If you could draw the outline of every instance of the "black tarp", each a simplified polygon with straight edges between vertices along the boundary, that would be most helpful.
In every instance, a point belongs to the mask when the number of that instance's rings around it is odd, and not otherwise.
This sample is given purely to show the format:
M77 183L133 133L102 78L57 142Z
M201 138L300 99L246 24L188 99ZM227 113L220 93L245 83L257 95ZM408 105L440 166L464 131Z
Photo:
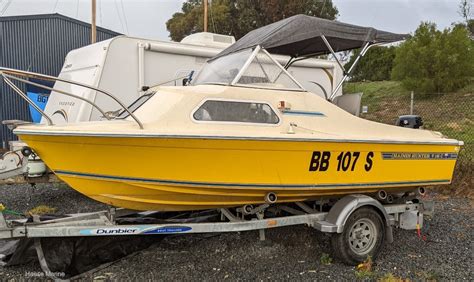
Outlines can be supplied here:
M40 244L44 254L44 258L51 272L63 274L59 278L67 279L91 270L103 264L117 260L130 254L147 248L155 243L159 243L166 235L157 235L149 236L120 236L92 237L40 238ZM215 210L205 210L196 212L159 212L144 215L139 213L120 216L116 218L117 226L123 225L181 223L216 222L220 221L220 214ZM28 238L24 238L17 240L0 240L0 267L5 267L26 264L38 259L34 243L34 239ZM65 217L62 215L44 215L39 219L42 221ZM28 222L32 221L31 217Z
M410 35L404 34L397 34L379 30L373 28L360 26L304 15L296 15L251 31L232 45L225 49L214 58L216 58L245 49L259 45L271 53L290 56L294 58L309 55L320 55L330 53L321 36L325 36L328 41L335 52L355 49L364 46L367 41L371 44L380 43L387 43L399 41L406 39Z

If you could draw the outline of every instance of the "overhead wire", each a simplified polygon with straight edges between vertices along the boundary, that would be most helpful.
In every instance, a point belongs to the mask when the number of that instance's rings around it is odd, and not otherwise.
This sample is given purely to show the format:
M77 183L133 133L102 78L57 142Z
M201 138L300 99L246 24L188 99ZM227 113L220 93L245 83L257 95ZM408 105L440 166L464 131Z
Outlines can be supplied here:
M124 23L123 22L120 14L118 5L117 0L114 0L114 2L117 14L118 17L121 25L122 32L124 32L125 34L126 31L124 27Z
M53 14L56 10L57 6L59 2L59 0L56 0L53 10Z
M102 26L102 1L100 0L98 0L98 4L99 4L98 8L99 12L99 25Z
M120 0L121 7L124 20L126 31L128 35L129 33L128 25L127 18L127 17L125 13L124 5L123 0Z
M0 16L3 16L8 9L12 2L12 0L5 0L7 1L4 6L0 12Z

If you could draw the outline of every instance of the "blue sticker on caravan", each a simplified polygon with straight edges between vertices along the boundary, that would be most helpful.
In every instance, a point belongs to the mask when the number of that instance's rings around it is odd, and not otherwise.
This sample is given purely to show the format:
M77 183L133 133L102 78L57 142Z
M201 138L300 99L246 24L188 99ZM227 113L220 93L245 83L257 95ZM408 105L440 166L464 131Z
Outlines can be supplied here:
M27 95L35 104L37 106L42 110L44 110L46 106L50 93L50 91L46 89L29 84L27 84L26 89ZM32 121L35 123L40 123L42 116L33 106L29 105L29 109ZM54 82L44 81L31 78L29 80L35 83L43 85L47 87L53 87Z
M192 229L191 227L183 226L164 226L166 227L162 227L155 229L148 230L142 233L143 234L159 234L174 233L178 233L190 231Z

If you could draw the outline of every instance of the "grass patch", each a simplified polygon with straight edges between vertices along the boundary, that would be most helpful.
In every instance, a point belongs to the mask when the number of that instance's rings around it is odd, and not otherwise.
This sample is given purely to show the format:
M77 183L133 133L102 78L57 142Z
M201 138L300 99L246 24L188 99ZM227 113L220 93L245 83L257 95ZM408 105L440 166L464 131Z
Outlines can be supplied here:
M39 215L49 214L53 214L55 213L57 209L56 208L45 205L40 205L28 211L28 214L34 215L32 214Z
M369 255L366 260L362 263L359 264L356 268L355 275L357 279L363 280L373 278L377 275L375 274L377 273L373 272L373 262L371 257Z
M325 265L329 265L331 264L333 260L330 256L330 255L326 253L322 253L320 260L321 264Z
M405 280L401 278L395 276L391 273L387 273L381 277L376 281L381 282L401 282L408 281L410 280Z
M396 81L379 81L375 82L356 82L346 83L344 86L344 93L353 93L364 92L363 101L370 105L375 105L382 98L392 97L397 96L400 98L405 96L408 91L404 89L400 83Z

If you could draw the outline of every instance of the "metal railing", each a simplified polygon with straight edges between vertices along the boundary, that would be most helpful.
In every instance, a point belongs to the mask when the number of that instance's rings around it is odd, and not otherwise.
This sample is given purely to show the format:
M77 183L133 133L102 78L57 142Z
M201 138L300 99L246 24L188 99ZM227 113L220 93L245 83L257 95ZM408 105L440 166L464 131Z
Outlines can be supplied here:
M49 125L54 125L54 124L50 116L41 109L17 86L11 81L14 80L52 91L81 100L91 105L98 110L106 118L110 121L110 118L105 111L92 101L82 97L63 90L56 89L27 80L19 77L35 78L48 81L58 81L94 90L107 96L114 100L123 110L127 112L130 116L138 125L142 130L144 127L142 123L117 97L110 93L101 89L89 85L74 81L57 77L37 73L13 69L0 67L0 75L7 85L8 85L21 97L44 117Z

